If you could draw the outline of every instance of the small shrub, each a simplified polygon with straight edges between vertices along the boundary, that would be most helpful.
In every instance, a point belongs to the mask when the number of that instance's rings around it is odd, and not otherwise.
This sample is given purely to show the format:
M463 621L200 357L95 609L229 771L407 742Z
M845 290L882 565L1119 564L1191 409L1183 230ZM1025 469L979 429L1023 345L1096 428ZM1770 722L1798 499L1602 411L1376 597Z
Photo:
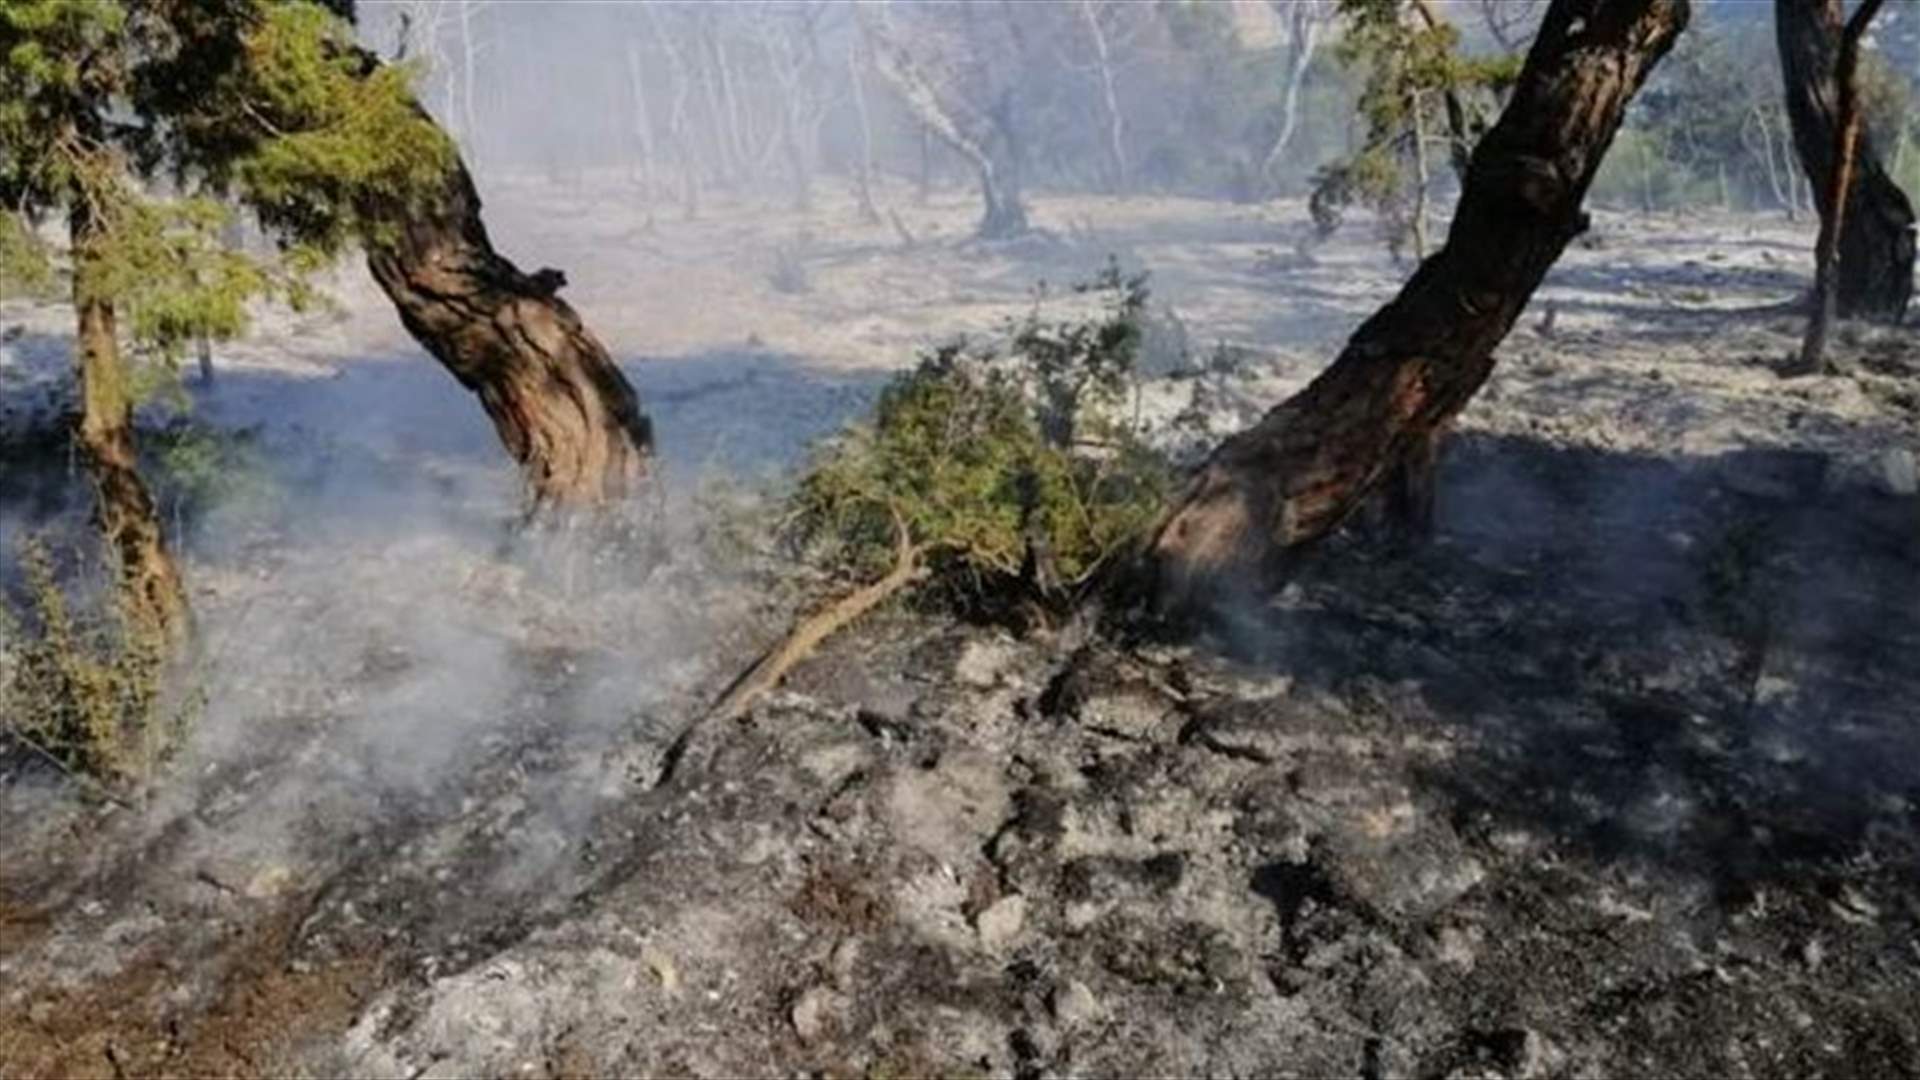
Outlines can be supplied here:
M155 463L154 490L166 513L174 519L197 519L219 508L240 513L256 513L272 506L280 493L253 445L253 430L233 431L212 427L185 416L149 437L146 449Z
M792 534L812 556L856 577L869 578L893 562L903 542L918 550L935 580L974 599L1019 596L1055 606L1065 602L1156 519L1171 480L1166 464L1146 443L1129 407L1148 296L1144 276L1124 277L1113 263L1099 278L1076 291L1100 296L1103 310L1092 319L1045 322L1036 309L1009 329L1007 351L961 342L936 350L883 389L872 422L849 431L819 452L792 500Z
M76 607L57 579L52 559L42 541L28 539L18 545L25 596L0 605L0 734L27 746L70 772L114 791L143 783L177 744L190 714L167 695L168 653L165 642L118 608L105 612Z
M902 591L930 581L936 594L973 613L1042 620L1073 605L1102 568L1141 539L1157 518L1170 485L1165 461L1148 446L1127 407L1147 302L1144 276L1127 278L1112 264L1097 280L1076 290L1100 296L1104 311L1095 319L1044 323L1037 304L1027 318L1010 327L1007 352L961 342L936 350L883 388L872 420L821 446L790 500L784 532L793 549L827 573L859 582L813 611L727 687L703 718L737 718L823 641ZM692 726L675 741L668 761L678 761Z

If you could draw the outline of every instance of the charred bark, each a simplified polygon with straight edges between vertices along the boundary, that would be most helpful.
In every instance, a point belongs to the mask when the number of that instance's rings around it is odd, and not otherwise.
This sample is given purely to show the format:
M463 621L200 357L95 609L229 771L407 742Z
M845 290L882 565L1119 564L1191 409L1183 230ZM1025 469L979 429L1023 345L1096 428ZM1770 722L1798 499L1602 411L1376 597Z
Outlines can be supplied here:
M1800 372L1807 374L1831 373L1832 368L1827 355L1828 332L1838 313L1839 244L1848 220L1848 196L1857 170L1863 126L1858 67L1862 37L1884 0L1863 0L1842 34L1835 74L1839 95L1834 173L1821 212L1821 224L1816 245L1816 274L1813 307L1799 359Z
M1154 541L1153 553L1176 599L1223 570L1325 536L1402 468L1425 472L1436 452L1434 439L1492 372L1493 352L1565 246L1588 225L1580 204L1635 92L1684 27L1688 14L1687 0L1553 0L1508 106L1474 151L1460 202L1444 247L1421 265L1396 298L1362 324L1335 362L1300 393L1270 411L1258 425L1217 447L1163 523ZM1427 502L1422 477L1402 477L1395 484L1408 496L1397 500L1417 514Z
M456 160L437 199L426 208L383 205L364 208L371 226L365 239L371 273L394 304L405 326L462 384L477 395L507 450L524 471L534 506L600 504L622 497L646 471L651 451L650 425L632 388L598 340L556 291L565 281L560 271L545 268L529 276L493 249L480 215L481 203L465 167Z
M1837 315L1896 323L1903 317L1912 296L1916 247L1914 208L1883 167L1869 131L1859 132L1855 169L1842 206L1835 280ZM1836 206L1834 178L1839 170L1840 90L1836 75L1841 33L1839 0L1775 0L1776 35L1785 88L1786 107L1799 162L1815 194L1814 202L1826 231Z
M132 420L132 399L119 350L114 306L98 286L95 251L102 238L85 196L77 196L69 222L74 257L73 298L77 316L76 373L82 396L74 437L94 490L96 523L115 558L122 606L135 630L170 647L183 641L189 629L189 612L182 577L166 545L157 507L140 473Z

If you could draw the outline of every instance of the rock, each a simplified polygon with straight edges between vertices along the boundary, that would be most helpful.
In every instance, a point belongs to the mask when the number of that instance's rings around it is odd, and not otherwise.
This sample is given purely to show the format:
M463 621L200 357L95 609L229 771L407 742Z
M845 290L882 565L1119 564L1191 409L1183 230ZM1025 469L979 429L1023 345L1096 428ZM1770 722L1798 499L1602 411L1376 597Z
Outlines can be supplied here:
M281 894L293 880L293 871L285 865L275 863L262 868L250 878L244 890L245 895L251 899L268 899Z
M1374 814L1358 813L1330 836L1324 855L1327 873L1345 895L1359 901L1378 914L1395 919L1424 920L1445 910L1487 878L1486 866L1466 852L1454 832L1436 822L1408 818L1376 808Z
M1073 979L1056 988L1051 995L1050 1006L1054 1018L1061 1027L1069 1029L1091 1027L1106 1017L1105 1007L1082 981Z
M847 998L825 986L815 986L804 992L792 1008L790 1019L800 1039L807 1044L815 1043L838 1027L841 1018L850 1003Z
M963 685L979 688L990 688L1000 681L1005 670L1015 657L1014 647L1004 641L975 639L966 642L954 664L954 678Z
M1110 736L1141 741L1169 741L1178 729L1178 714L1169 701L1151 688L1143 686L1129 686L1092 694L1081 704L1077 717L1083 725Z
M860 940L856 937L848 937L837 945L830 956L829 967L833 981L837 988L844 991L852 988L856 973L861 949Z
M1885 452L1880 459L1880 480L1884 490L1889 494L1898 497L1910 497L1920 492L1920 468L1912 451L1905 448L1894 448Z
M1027 910L1027 899L1022 895L1014 894L1002 898L978 914L975 921L976 930L983 946L991 952L1002 952L1024 929Z
M1811 972L1818 972L1822 966L1826 955L1824 946L1817 936L1809 938L1800 949L1800 957L1805 967Z
M901 840L950 866L967 866L1009 813L1010 795L1000 764L984 753L972 751L946 754L935 769L900 772L889 787L885 807L889 827Z
M669 997L677 995L680 984L680 976L672 957L657 946L650 943L642 947L641 959L658 980L663 991Z
M1524 1028L1509 1028L1469 1033L1465 1041L1479 1060L1446 1073L1448 1080L1502 1080L1506 1078L1529 1080L1560 1074L1567 1057L1537 1032Z

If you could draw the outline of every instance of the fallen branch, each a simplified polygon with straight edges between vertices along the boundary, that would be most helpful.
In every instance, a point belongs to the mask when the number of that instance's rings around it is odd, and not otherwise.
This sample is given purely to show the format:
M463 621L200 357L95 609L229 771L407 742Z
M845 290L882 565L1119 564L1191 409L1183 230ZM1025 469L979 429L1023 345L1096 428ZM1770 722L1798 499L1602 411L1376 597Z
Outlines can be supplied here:
M667 750L656 786L667 784L696 732L705 722L738 719L763 695L778 685L794 667L810 656L822 642L926 574L925 546L912 543L905 521L895 515L896 551L894 563L884 576L829 603L795 625L788 635L766 652L732 682L711 707L686 726Z
M793 667L811 655L821 642L925 574L921 547L911 543L905 524L896 521L896 558L886 575L830 603L796 625L790 634L735 679L705 716L726 721L742 715L759 697L776 686Z
M133 802L117 794L104 783L70 766L49 748L14 725L10 724L0 729L0 733L50 764L77 785L99 798L128 810L138 809Z

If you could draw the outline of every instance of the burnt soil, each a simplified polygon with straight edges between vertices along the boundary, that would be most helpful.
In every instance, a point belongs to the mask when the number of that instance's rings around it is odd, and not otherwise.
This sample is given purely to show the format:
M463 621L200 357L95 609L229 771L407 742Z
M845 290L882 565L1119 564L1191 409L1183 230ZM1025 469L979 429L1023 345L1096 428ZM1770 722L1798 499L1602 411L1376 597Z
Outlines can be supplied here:
M13 794L0 911L0 1075L709 1076L1917 1076L1920 1057L1920 500L1829 483L1822 458L1768 450L1677 460L1556 448L1515 437L1461 436L1447 452L1438 534L1412 551L1359 525L1195 633L1133 625L1026 636L896 609L835 641L747 719L699 730L664 784L663 754L681 722L724 675L724 656L611 735L549 721L611 657L563 643L508 651L523 711L427 784L351 810L319 805L271 859L226 844L320 753L331 718L324 701L196 781L189 797L142 811ZM373 684L410 662L401 654L353 676ZM12 787L52 786L15 763Z

